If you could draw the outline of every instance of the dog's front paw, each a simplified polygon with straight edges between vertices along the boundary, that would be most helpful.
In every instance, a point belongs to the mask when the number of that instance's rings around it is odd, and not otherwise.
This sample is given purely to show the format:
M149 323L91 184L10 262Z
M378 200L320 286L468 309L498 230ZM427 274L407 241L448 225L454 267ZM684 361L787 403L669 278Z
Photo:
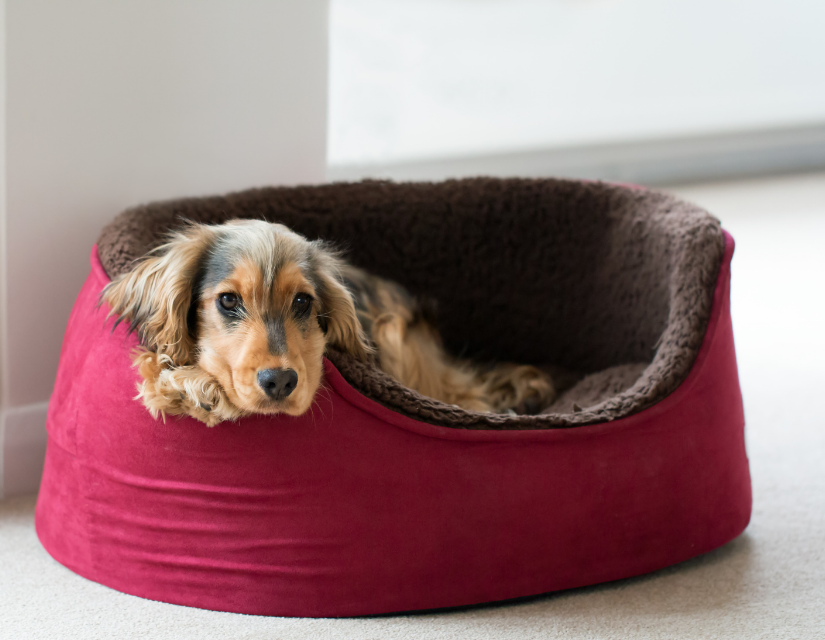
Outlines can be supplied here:
M212 376L205 376L206 379L200 379L195 389L190 389L185 401L188 405L186 413L211 427L221 422L236 419L244 414L228 398L221 385Z
M222 387L216 379L197 366L177 366L166 356L160 356L152 352L142 351L136 354L134 361L144 379L138 386L138 393L137 397L156 419L160 417L165 420L166 415L188 415L211 427L223 421L236 419L244 414L228 398Z

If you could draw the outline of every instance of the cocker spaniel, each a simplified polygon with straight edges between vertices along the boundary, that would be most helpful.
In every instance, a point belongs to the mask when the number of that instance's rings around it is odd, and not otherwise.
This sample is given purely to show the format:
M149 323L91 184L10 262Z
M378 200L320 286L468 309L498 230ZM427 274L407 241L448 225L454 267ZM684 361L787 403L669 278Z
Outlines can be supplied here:
M209 425L251 414L303 414L309 409L322 382L322 358L328 346L373 363L406 386L435 399L473 411L534 413L551 402L555 392L550 378L534 366L503 363L485 367L452 357L446 351L425 307L400 285L349 265L326 242L309 240L282 225L254 220L236 220L220 225L190 224L105 287L100 300L138 335L141 346L133 357L142 379L138 396L153 416L189 415Z

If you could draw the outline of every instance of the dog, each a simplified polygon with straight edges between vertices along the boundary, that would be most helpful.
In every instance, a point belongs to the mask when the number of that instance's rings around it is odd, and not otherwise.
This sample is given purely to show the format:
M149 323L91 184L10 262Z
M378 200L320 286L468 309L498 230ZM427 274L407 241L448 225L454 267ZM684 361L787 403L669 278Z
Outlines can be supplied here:
M137 396L153 416L188 415L210 426L252 414L286 414L298 417L309 410L322 383L324 352L330 347L375 365L407 387L431 398L475 412L534 413L551 402L555 394L551 379L534 366L503 363L485 367L447 354L427 306L398 284L349 265L331 245L319 240L311 241L280 224L256 220L235 220L219 225L189 224L102 289L101 297L115 317L138 335L140 346L132 357L141 377Z

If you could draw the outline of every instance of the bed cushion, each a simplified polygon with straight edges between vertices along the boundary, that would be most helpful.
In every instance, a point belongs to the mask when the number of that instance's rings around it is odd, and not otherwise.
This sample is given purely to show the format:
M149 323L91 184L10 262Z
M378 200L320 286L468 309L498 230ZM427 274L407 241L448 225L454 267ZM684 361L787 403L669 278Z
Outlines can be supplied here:
M358 266L402 283L412 292L436 301L440 329L450 351L481 360L507 360L559 367L582 376L621 365L648 363L641 375L626 387L579 412L560 414L551 406L542 417L525 416L517 418L469 412L419 396L377 369L330 350L328 357L355 389L398 412L436 424L466 428L529 429L578 425L617 419L650 406L669 394L686 376L700 346L710 312L711 296L725 245L719 222L699 207L661 193L595 182L481 178L433 183L396 183L375 181L307 187L258 189L224 196L154 203L124 212L103 230L98 245L104 270L113 278L162 241L163 234L188 220L215 224L234 218L257 218L280 222L309 237L331 240L346 250L347 258Z

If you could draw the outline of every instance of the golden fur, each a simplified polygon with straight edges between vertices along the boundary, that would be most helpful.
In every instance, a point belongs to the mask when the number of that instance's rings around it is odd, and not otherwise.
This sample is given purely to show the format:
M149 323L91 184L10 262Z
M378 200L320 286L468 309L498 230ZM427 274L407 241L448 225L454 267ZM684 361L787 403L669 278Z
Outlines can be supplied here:
M133 358L141 376L138 397L153 415L189 415L209 425L255 413L301 415L309 409L321 384L323 352L329 345L362 360L374 360L382 370L423 395L470 410L534 412L550 403L555 393L548 377L533 366L503 363L486 369L452 357L445 352L436 328L427 320L421 305L400 286L346 264L322 242L308 240L281 225L257 221L233 221L220 226L192 225L170 237L169 241L136 264L135 268L107 285L101 296L116 316L139 335L141 346ZM278 386L265 376L277 376Z

